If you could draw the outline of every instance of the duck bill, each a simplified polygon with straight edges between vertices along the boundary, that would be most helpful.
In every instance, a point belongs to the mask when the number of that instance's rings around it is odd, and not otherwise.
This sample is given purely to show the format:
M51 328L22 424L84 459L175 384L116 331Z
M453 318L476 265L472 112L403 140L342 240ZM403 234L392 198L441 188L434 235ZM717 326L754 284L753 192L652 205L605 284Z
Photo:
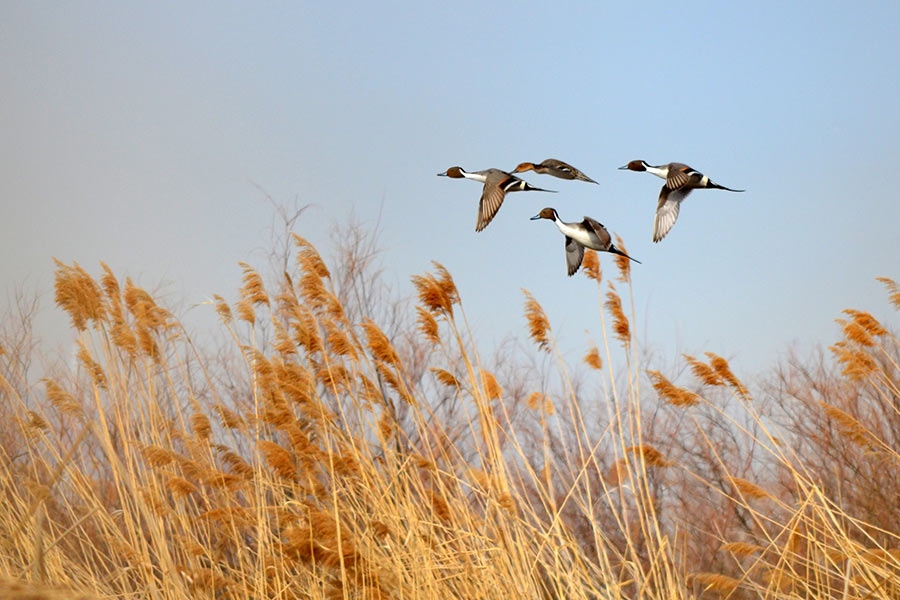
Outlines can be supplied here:
M619 166L618 170L628 170L628 165L624 165L620 167Z
M530 220L538 220L542 218L540 214L538 214L530 218Z

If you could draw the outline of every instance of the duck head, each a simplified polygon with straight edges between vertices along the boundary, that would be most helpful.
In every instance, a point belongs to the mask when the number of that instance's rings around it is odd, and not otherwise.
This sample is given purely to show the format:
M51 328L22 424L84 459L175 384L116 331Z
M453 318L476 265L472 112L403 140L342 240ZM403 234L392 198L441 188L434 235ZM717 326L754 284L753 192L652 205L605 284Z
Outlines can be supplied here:
M530 220L537 220L542 219L557 220L558 216L556 210L550 207L548 207L543 209L536 215L530 218Z
M463 172L465 171L460 167L458 166L449 167L445 172L441 172L436 175L441 176L446 176L452 178L464 178Z
M619 168L619 170L646 171L647 164L644 160L632 160L627 164Z

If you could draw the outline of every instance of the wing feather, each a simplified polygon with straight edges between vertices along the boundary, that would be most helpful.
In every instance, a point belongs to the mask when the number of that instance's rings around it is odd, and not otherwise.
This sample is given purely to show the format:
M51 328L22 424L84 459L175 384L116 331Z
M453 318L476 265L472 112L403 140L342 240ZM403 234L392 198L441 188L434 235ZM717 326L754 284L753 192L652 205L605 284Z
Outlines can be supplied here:
M482 231L492 220L501 206L505 197L506 193L500 185L504 182L496 178L489 178L485 183L480 201L476 228L476 232Z
M667 185L664 185L661 190L654 221L653 241L658 242L664 238L674 225L679 214L680 204L690 192L690 188L684 189L670 190Z
M584 254L584 246L566 235L565 240L565 244L567 267L567 272L570 277L580 268Z
M589 231L593 231L598 239L603 250L607 250L611 245L611 236L605 227L599 222L592 218L585 216L581 224L586 227Z

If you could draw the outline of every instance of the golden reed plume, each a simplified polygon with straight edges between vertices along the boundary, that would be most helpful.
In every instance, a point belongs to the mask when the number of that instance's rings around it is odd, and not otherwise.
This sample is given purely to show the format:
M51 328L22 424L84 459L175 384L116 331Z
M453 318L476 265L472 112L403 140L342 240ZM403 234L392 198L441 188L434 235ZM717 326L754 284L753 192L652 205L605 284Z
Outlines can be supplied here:
M597 254L594 250L586 248L583 258L582 265L582 269L587 277L594 280L599 285L602 280L602 271L601 271Z
M593 369L598 370L602 370L602 360L599 354L599 350L596 346L592 346L589 350L585 355L583 359L584 362Z
M615 287L610 283L610 288L606 295L607 299L604 305L610 313L613 319L613 330L617 339L626 344L630 344L631 340L630 326L628 320L623 311L620 297L616 292Z
M525 305L525 314L529 329L529 334L541 350L549 352L551 341L549 335L550 326L548 318L540 305L527 290L521 289L526 298Z
M663 375L658 371L646 371L651 379L653 387L657 392L660 398L675 406L694 406L700 402L700 397L695 393L680 387L674 385Z

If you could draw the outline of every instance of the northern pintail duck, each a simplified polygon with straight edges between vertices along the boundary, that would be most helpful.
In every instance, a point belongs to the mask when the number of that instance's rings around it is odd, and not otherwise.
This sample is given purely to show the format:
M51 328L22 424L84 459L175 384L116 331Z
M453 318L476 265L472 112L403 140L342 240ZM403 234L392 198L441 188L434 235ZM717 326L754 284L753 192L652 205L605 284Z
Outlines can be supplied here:
M598 251L613 253L627 258L635 262L640 263L620 250L612 243L611 236L603 225L594 219L585 216L582 222L575 222L569 223L561 221L555 209L548 207L541 210L539 214L532 216L531 220L545 219L552 220L565 237L565 245L568 275L571 276L578 270L582 263L585 247Z
M733 189L714 183L709 177L682 163L670 163L653 167L642 160L634 160L619 168L620 170L645 171L664 179L665 183L661 189L654 221L653 242L659 242L668 233L675 223L679 212L680 204L692 190L701 188L720 189L733 192L745 191Z
M597 184L596 182L574 167L562 161L550 158L538 164L527 162L520 163L514 170L513 173L518 173L532 170L540 174L551 175L558 178L570 180L575 179Z
M476 226L476 232L482 231L491 221L499 209L507 192L530 191L555 192L552 190L547 190L535 187L513 175L498 169L490 169L473 172L467 172L460 167L454 166L436 175L454 178L466 178L484 183L482 195L479 204L478 216Z

